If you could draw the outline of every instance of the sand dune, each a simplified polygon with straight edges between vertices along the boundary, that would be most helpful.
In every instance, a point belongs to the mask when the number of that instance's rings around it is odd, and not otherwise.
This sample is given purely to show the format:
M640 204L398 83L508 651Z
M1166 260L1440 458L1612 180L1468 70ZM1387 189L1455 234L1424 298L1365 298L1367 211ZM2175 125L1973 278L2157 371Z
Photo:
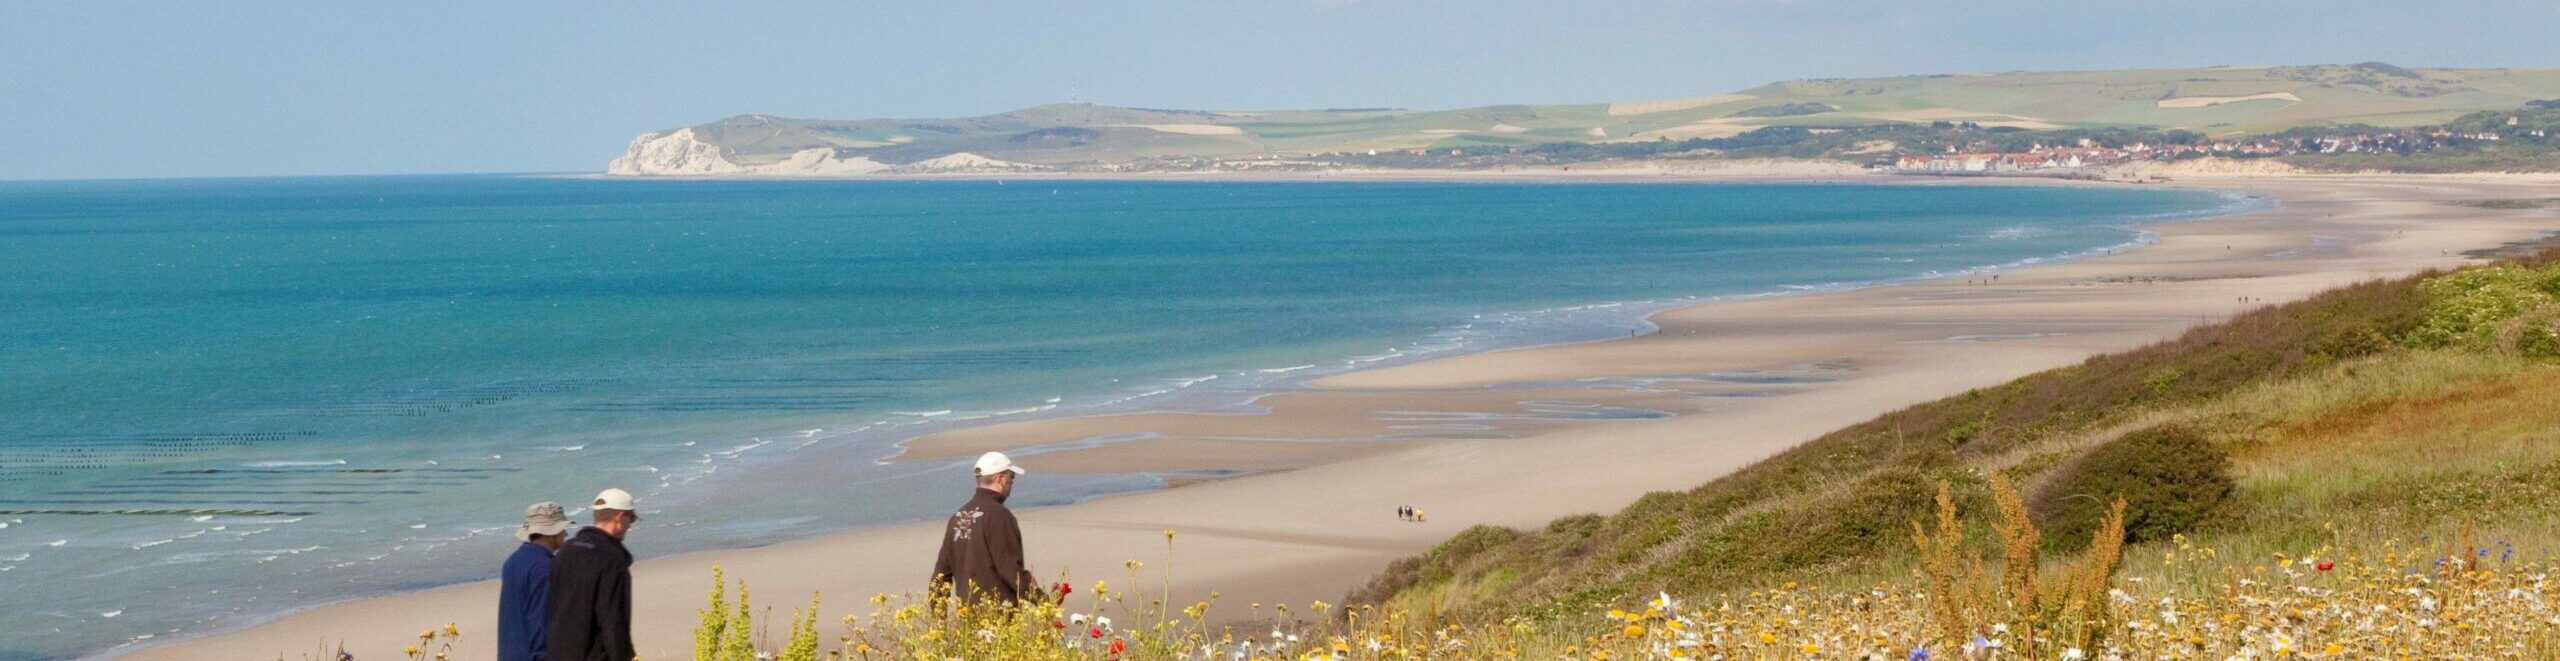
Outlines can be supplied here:
M1613 116L1626 116L1675 111L1758 98L1749 94L1722 94L1718 95L1678 99L1636 102L1620 102L1607 104L1606 114Z
M1895 111L1876 111L1843 113L1850 116L1896 121L1923 123L1938 121L1971 122L1984 126L2010 127L2040 130L2061 128L2063 125L2037 118L2001 113L1990 113L1952 108L1940 107Z
M2199 108L2255 100L2278 100L2290 102L2300 102L2301 98L2289 92L2276 92L2243 96L2221 97L2182 97L2158 100L2157 107L2166 109Z
M1243 129L1233 126L1210 124L1111 124L1106 126L1129 128L1144 128L1166 133L1212 136L1219 135L1241 135L1245 133Z

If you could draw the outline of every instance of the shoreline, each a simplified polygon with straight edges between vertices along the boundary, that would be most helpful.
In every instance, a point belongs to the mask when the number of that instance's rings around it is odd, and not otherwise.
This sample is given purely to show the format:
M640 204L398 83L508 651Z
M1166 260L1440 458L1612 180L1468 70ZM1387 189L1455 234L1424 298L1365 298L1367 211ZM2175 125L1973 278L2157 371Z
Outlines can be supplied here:
M2138 228L2159 237L2150 246L2006 271L2000 285L1957 285L1944 278L1799 294L1704 301L1652 314L1656 332L1637 337L1493 350L1329 375L1302 389L1264 395L1268 412L1256 415L1145 413L1009 421L928 435L903 444L939 456L1147 429L1159 437L1026 456L1035 473L1087 465L1125 471L1142 460L1181 466L1260 465L1253 475L1109 496L1023 514L1035 571L1049 578L1063 566L1088 568L1074 579L1117 578L1121 559L1161 559L1162 529L1181 530L1177 591L1224 590L1229 602L1336 600L1392 559L1425 549L1470 523L1535 527L1559 515L1615 509L1647 490L1689 487L1822 433L1894 409L2151 340L2242 309L2216 295L2245 292L2271 304L2362 279L2469 261L2457 251L2537 238L2556 225L2549 211L2468 209L2439 203L2556 181L2510 175L2196 177L2214 187L2267 191L2284 207ZM638 573L643 653L656 657L682 648L712 558L768 595L823 589L833 602L919 587L937 534L931 522L843 531L764 547L721 550L644 560ZM422 624L485 619L490 581L352 600L279 615L243 629L110 651L142 658L262 658L336 636L363 650L394 649ZM1338 443L1320 439L1370 438L1401 423L1487 427L1485 439ZM2102 182L1980 178L1947 181L1868 175L1853 183L2108 185ZM1434 514L1430 524L1403 524L1385 514L1398 504L1418 504ZM2343 227L2360 235L2334 245L2301 240ZM2459 227L2425 221L2458 216L2485 219ZM1672 412L1664 417L1611 417L1628 410ZM1745 181L1640 176L1641 181ZM2340 186L2368 198L2338 200ZM646 557L647 529L632 542ZM1748 181L1836 182L1770 177ZM1646 461L1667 454L1689 462Z
M1312 377L1266 383L1246 400L1216 409L1174 406L1147 407L1136 411L1068 411L973 421L952 428L916 434L893 443L896 453L878 460L882 463L967 459L970 455L914 451L910 445L946 434L964 434L983 427L1133 415L1262 416L1266 411L1239 413L1234 408L1262 409L1258 402L1272 396L1322 387L1318 383L1344 374L1397 367L1487 353L1524 351L1619 341L1662 330L1653 320L1657 315L1686 308L1800 296L1814 296L1913 284L1964 276L2055 265L2145 248L2157 242L2157 234L2145 228L2162 224L2196 221L2265 211L2277 207L2277 201L2262 193L2239 188L2195 189L2223 194L2231 203L2216 208L2144 218L2120 227L2134 236L2130 240L2071 252L2031 257L2002 263L1883 279L1826 283L1819 285L1786 285L1780 289L1732 294L1683 296L1659 299L1610 301L1522 312L1486 313L1531 315L1560 310L1625 307L1643 310L1634 319L1647 328L1637 335L1532 342L1518 345L1398 355L1367 365L1322 371L1319 365L1307 365L1292 369L1320 368ZM1779 183L1813 185L1903 185L1886 181L1854 182L1812 181L1687 182L1647 180L1643 183ZM1950 185L2000 186L2006 183L1995 178L1979 178ZM1017 457L1046 450L1049 446L1000 448ZM1070 442L1077 445L1122 442L1115 439L1085 439ZM2096 186L2117 182L2068 181L2072 184ZM1166 484L1170 488L1205 480L1191 479ZM1204 479L1229 479L1251 474L1242 472ZM1618 182L1573 180L1564 184Z

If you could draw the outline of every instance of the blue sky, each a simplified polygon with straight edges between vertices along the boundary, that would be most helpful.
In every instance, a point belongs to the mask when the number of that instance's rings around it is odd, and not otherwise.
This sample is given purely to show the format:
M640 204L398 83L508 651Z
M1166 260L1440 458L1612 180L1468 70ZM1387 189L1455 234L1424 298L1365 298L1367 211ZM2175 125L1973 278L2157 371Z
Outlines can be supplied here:
M1780 79L1980 71L2388 61L2405 66L2560 66L2560 11L2548 0L2441 0L2427 3L2324 0L1684 0L1281 0L817 2L28 2L0 0L0 179L599 170L634 134L746 113L829 118L974 115L1069 99L1132 106L1225 109L1365 106L1436 107L1668 98L1730 91Z

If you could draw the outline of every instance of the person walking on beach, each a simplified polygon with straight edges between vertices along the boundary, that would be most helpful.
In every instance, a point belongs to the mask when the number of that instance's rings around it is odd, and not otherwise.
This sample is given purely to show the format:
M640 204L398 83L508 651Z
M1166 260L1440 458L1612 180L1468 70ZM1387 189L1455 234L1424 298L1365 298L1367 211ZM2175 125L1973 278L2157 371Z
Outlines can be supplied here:
M540 661L545 658L546 644L545 628L549 617L550 578L554 557L572 524L564 515L562 506L554 502L541 502L528 507L516 537L522 542L503 564L496 633L498 661Z
M1011 604L1037 586L1026 566L1018 521L1005 505L1017 477L1026 472L1001 452L989 452L978 459L973 470L977 487L972 498L949 518L932 576L933 592L938 595L959 596L966 605L988 602Z
M637 656L631 636L632 581L629 569L634 559L621 542L638 519L631 494L619 488L601 491L591 505L593 522L568 540L554 560L551 575L550 611L546 628L548 647L545 658L578 661L630 661Z

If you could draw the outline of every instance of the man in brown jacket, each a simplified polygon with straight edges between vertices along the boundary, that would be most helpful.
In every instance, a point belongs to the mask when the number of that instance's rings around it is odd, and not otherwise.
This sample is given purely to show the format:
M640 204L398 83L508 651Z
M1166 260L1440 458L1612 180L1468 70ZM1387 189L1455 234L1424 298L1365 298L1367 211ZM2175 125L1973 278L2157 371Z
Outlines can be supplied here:
M988 452L977 461L974 471L977 487L973 497L949 518L932 579L936 592L959 596L968 604L987 602L1010 605L1038 588L1024 561L1021 534L1016 518L1004 505L1018 475L1025 471L1000 452Z

